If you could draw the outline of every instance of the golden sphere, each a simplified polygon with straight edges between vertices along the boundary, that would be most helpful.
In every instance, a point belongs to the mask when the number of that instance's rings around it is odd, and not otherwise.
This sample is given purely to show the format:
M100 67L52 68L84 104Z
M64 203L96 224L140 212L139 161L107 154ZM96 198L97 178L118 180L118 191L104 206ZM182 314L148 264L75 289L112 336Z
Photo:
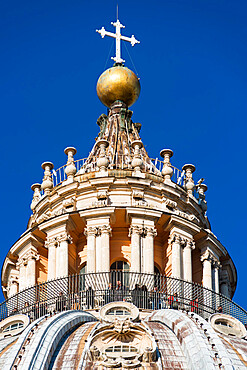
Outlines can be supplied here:
M118 65L108 69L102 73L98 80L97 85L97 94L102 103L108 107L109 107L117 100L123 101L128 107L134 104L134 102L138 99L140 92L140 83L137 77L131 70L126 67L120 66Z

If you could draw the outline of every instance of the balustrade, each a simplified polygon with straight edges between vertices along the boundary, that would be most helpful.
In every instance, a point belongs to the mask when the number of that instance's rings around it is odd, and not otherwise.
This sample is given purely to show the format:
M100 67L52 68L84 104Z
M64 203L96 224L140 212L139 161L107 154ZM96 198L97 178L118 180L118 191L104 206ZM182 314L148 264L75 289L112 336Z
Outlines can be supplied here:
M32 320L49 313L72 309L97 309L107 303L114 301L126 301L131 302L141 309L153 309L172 308L172 297L177 293L178 309L190 311L196 311L200 315L205 318L216 312L219 305L223 308L223 312L231 315L239 320L244 324L247 324L247 312L238 305L225 296L217 293L198 284L162 275L148 274L118 271L112 271L108 273L92 273L71 275L66 277L49 281L26 289L11 297L0 305L0 319L2 320L11 315L19 313L28 314ZM198 298L198 306L194 307L193 302ZM116 281L122 281L120 289L117 285ZM109 289L109 282L113 285Z

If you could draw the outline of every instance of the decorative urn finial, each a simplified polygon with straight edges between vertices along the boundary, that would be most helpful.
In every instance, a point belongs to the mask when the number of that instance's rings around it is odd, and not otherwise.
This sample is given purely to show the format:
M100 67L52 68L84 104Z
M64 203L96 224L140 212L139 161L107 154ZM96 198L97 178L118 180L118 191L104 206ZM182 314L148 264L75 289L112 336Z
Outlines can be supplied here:
M66 172L68 182L73 182L74 176L76 172L76 168L74 162L74 157L72 157L76 154L77 150L73 147L68 147L64 149L65 154L68 156L67 164L65 170L65 174Z
M44 175L43 180L41 185L41 189L45 191L44 192L45 195L49 195L50 193L50 191L53 187L53 183L52 178L51 171L54 167L54 166L52 162L43 162L41 166L42 167L44 171Z

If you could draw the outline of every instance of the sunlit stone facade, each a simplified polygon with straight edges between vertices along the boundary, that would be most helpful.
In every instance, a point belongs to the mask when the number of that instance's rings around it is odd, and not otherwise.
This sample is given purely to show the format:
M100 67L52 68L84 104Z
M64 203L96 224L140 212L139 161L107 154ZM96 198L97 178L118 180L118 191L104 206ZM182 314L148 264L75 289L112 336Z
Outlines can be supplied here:
M205 195L207 188L202 179L195 181L195 166L186 163L181 170L173 166L172 149L161 149L160 154L162 160L150 158L140 137L141 124L132 119L133 112L127 107L139 97L140 84L133 72L124 67L117 46L116 65L101 76L98 84L99 96L102 102L109 107L108 114L102 114L97 121L99 133L88 157L79 161L74 158L78 150L69 146L64 150L68 162L55 172L51 162L43 162L44 177L41 184L37 183L32 184L33 196L31 204L32 213L26 230L9 250L2 269L2 285L6 301L0 305L0 369L94 369L101 370L118 368L125 369L247 369L247 355L246 336L247 312L232 302L237 280L235 267L227 251L212 231L206 214L207 206ZM117 21L114 25L119 32L114 36L120 44L120 29L122 25ZM98 33L114 37L103 28ZM124 39L135 44L137 40L133 37ZM112 69L115 81L111 83Z

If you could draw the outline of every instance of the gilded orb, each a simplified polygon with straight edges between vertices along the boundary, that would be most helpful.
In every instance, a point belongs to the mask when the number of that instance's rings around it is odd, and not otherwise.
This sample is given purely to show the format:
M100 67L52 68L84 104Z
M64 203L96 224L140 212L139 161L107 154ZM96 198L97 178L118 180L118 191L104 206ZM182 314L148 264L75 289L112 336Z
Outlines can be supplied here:
M140 83L137 77L131 70L126 67L118 65L108 69L102 73L98 80L97 85L97 94L102 103L108 107L109 107L117 100L123 101L128 107L134 104L138 98L140 93Z

